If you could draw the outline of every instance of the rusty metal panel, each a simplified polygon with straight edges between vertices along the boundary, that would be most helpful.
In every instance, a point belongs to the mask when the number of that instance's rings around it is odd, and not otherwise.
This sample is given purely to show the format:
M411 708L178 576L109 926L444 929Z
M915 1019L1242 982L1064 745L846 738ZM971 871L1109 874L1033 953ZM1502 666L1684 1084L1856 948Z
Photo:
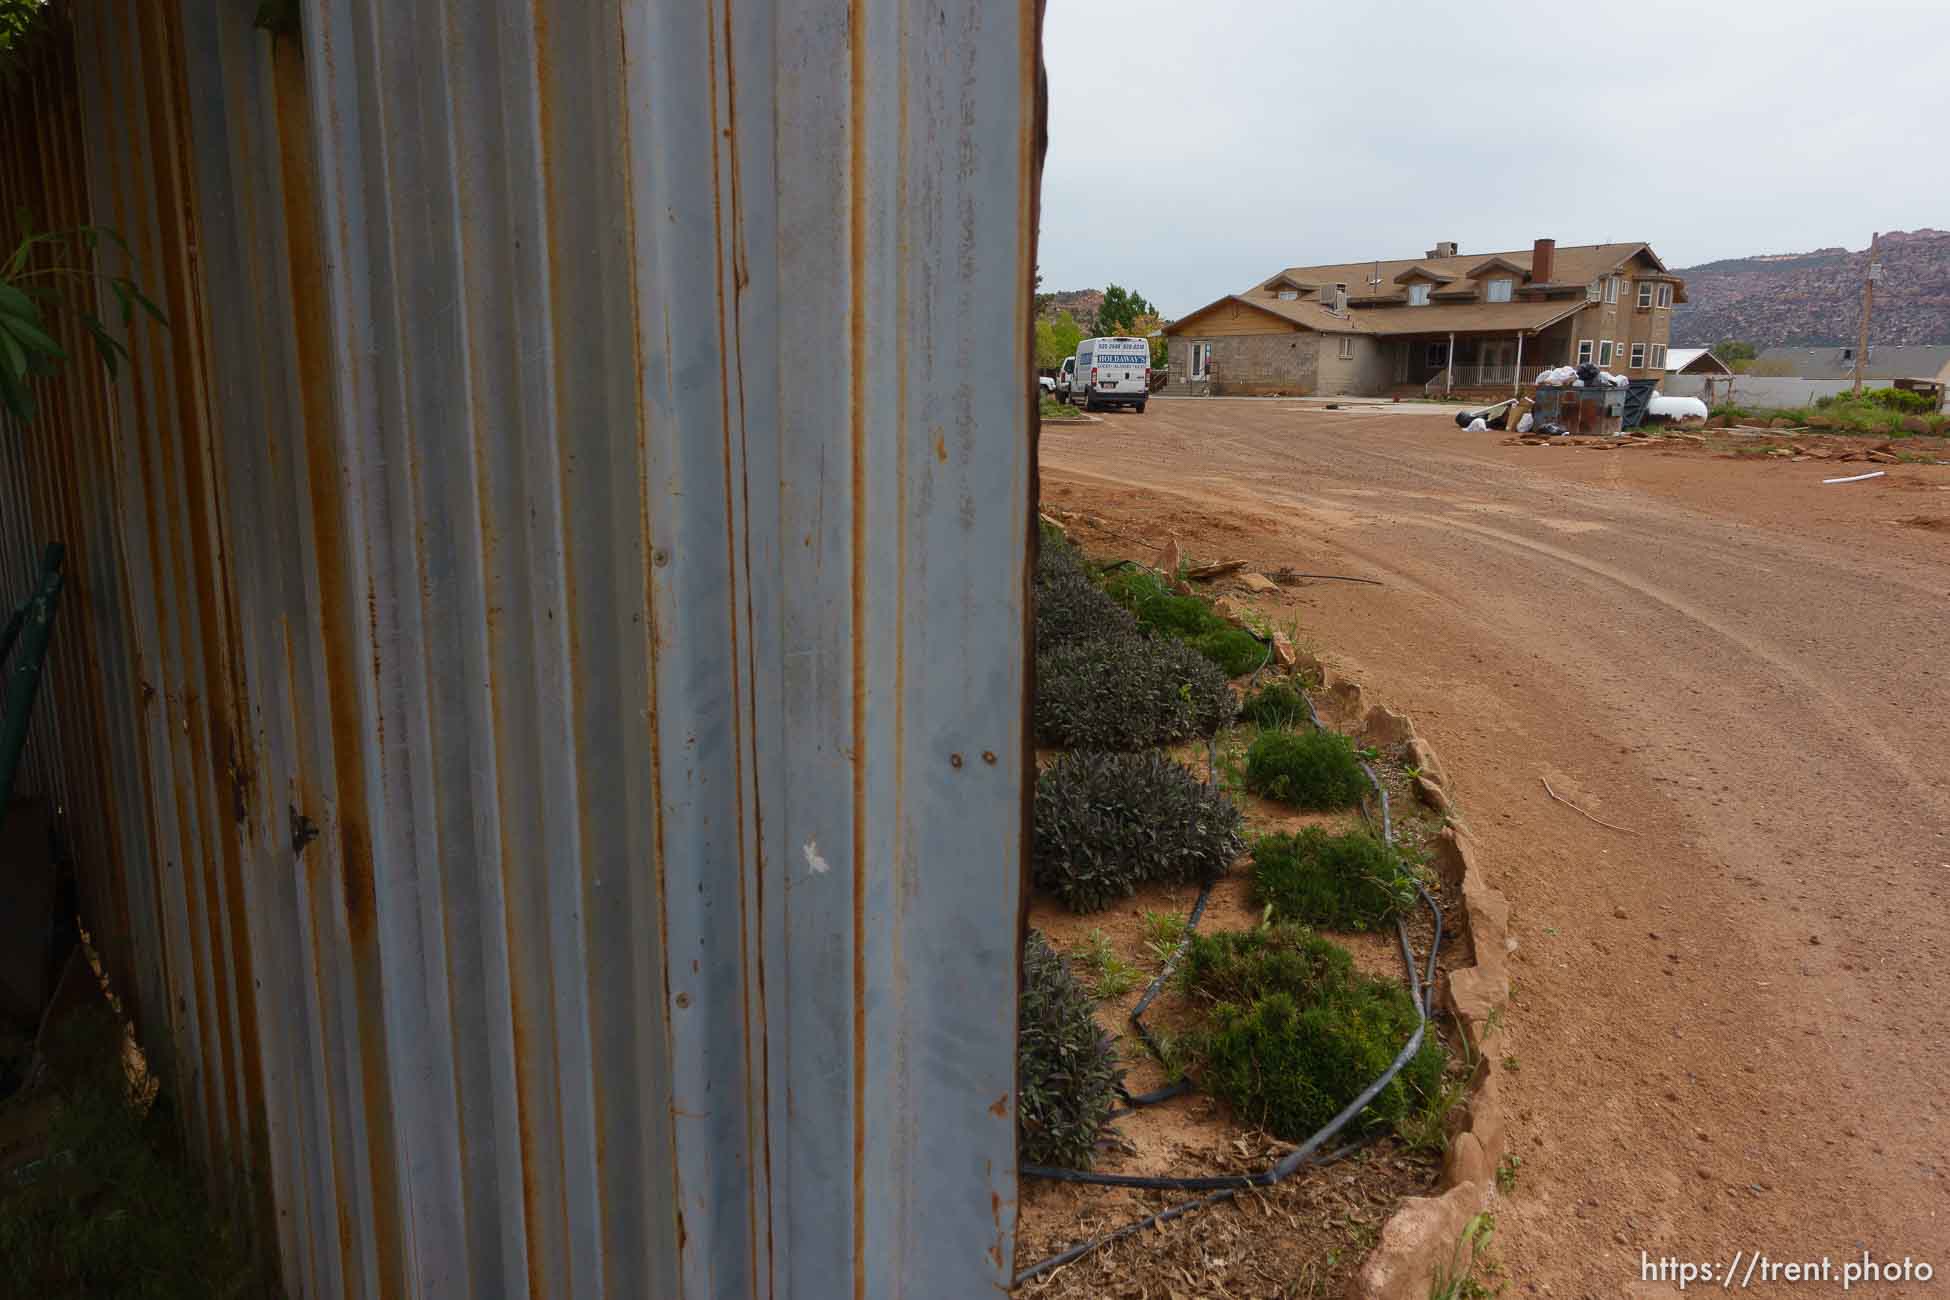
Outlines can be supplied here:
M951 3L363 3L305 0L300 31L267 31L244 0L90 0L28 106L37 141L0 140L0 196L38 196L121 230L172 327L138 333L134 372L112 387L82 367L64 375L47 421L0 436L0 576L22 582L40 539L68 539L86 573L28 775L67 810L98 941L172 1076L205 1157L264 1216L292 1295L863 1296L978 1294L1007 1285L1014 1223L1014 1018L1025 780L1025 544L1031 530L1028 336L1037 6Z

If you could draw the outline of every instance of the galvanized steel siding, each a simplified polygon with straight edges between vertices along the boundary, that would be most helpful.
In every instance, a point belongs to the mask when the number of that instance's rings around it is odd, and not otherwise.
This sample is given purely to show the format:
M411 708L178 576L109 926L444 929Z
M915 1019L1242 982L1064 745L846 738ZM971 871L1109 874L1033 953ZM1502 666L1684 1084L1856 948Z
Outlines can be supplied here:
M38 539L70 540L88 576L56 632L61 688L45 700L31 775L66 804L102 945L152 1040L165 1039L204 1150L274 1213L287 1285L305 1295L966 1295L1006 1284L1014 1213L1014 992L1024 779L1024 547L1030 531L1027 335L1036 11L979 4L368 4L307 0L302 41L257 30L243 0L75 5L74 103L36 97L34 118L83 148L86 176L10 147L0 190L60 196L127 234L145 282L162 286L172 329L142 331L134 375L111 390L84 366L64 377L59 417L8 434L10 451L64 433L80 451L67 463L7 456L4 573L21 583Z

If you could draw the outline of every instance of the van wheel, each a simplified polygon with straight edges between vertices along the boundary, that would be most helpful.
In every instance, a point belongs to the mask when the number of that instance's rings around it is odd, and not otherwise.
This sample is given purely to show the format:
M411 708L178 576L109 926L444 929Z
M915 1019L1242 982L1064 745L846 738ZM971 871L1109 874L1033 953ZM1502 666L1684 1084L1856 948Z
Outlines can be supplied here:
M1094 399L1086 398L1084 404L1085 411L1090 412L1095 412L1099 409L1098 404Z
M1135 410L1138 415L1143 415L1146 407L1146 403L1142 401L1135 404Z

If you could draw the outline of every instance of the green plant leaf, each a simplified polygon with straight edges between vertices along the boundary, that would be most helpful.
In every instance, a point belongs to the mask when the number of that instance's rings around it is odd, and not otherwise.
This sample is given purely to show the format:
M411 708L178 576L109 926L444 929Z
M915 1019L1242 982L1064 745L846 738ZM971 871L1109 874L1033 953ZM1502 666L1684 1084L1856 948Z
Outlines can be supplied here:
M0 283L0 312L33 320L39 315L34 302L25 292L10 284Z
M65 358L67 354L59 344L31 321L10 315L0 315L0 332L8 333L22 344L38 352L58 358Z
M112 380L118 377L118 357L127 357L127 351L120 341L108 332L97 318L90 315L83 315L83 322L93 338L97 354Z
M25 378L27 368L27 358L19 343L6 331L0 329L0 354L4 354L7 376L16 383Z
M160 308L142 292L134 282L124 277L120 281L136 304L141 306L146 313L158 324L168 328L168 319Z

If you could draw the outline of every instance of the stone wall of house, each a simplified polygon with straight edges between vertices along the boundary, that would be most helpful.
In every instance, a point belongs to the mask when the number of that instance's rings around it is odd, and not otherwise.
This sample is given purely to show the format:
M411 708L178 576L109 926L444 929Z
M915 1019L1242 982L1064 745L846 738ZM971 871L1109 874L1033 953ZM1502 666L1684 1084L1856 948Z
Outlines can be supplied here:
M1310 332L1213 337L1202 340L1212 344L1211 374L1213 395L1310 395L1317 391L1321 336ZM1173 366L1179 364L1174 353Z
M1394 355L1388 340L1362 335L1329 335L1320 337L1316 394L1320 396L1360 395L1365 396L1385 395L1393 381ZM1344 360L1340 355L1344 338L1352 355Z

